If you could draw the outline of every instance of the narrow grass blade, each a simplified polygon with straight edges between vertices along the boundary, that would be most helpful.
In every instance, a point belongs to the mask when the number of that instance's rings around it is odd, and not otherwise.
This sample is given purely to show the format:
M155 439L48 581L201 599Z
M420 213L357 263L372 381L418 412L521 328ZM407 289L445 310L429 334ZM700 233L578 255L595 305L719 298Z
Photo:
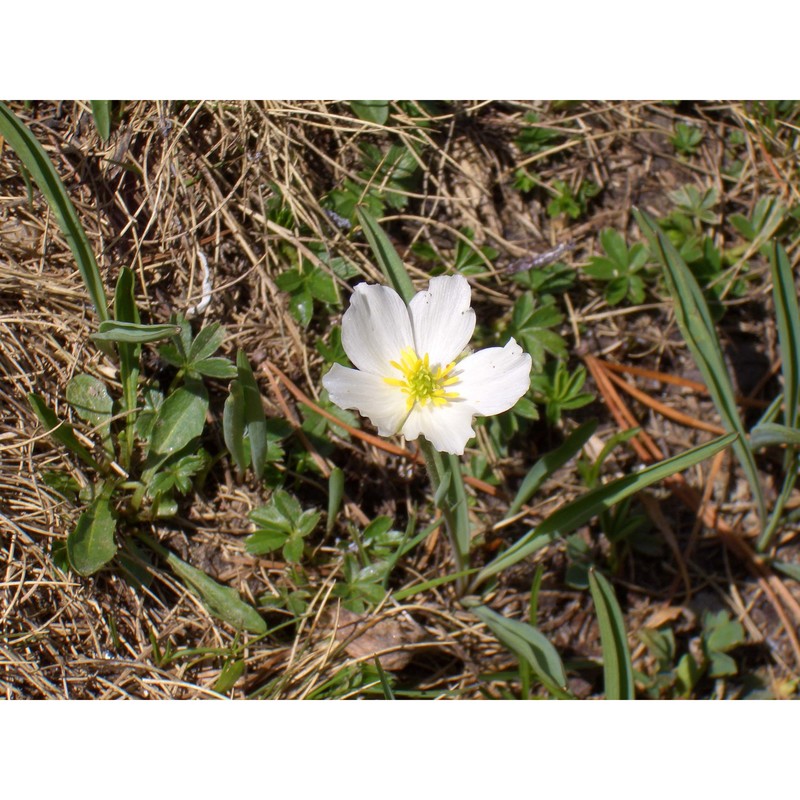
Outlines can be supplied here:
M28 400L38 419L51 436L78 456L83 462L97 470L100 470L100 466L85 446L81 444L75 435L72 426L68 423L61 421L40 396L34 393L28 393Z
M776 313L783 379L784 405L784 418L786 425L797 428L800 417L800 308L792 268L784 248L776 244L773 247L771 263L773 291Z
M600 631L603 660L605 690L606 700L636 699L631 658L625 629L623 616L612 586L602 574L590 568L589 573L589 587L596 609Z
M242 388L244 403L245 424L250 444L250 451L251 461L255 475L260 479L263 475L265 467L268 448L266 418L263 407L261 395L246 355L243 351L238 350L236 362L239 382Z
M100 493L88 510L81 514L75 529L67 537L67 552L70 564L77 573L83 576L93 575L114 558L117 548L114 538L116 523L110 505L110 491L106 490Z
M558 510L486 566L478 575L473 585L477 586L488 578L511 566L560 536L564 536L597 515L630 496L660 480L682 471L712 456L737 440L737 434L727 434L683 453L598 487Z
M46 199L73 254L90 298L101 322L109 318L106 296L101 277L87 237L65 188L54 166L38 140L4 103L0 102L0 132L20 159Z
M338 467L334 467L331 471L329 478L328 511L327 510L326 531L329 535L333 529L342 501L344 493L344 472Z
M379 266L386 276L388 281L407 304L415 294L413 285L402 261L388 238L372 215L362 207L357 207L356 213L368 242Z
M557 448L547 453L539 459L529 471L522 483L505 517L513 517L535 493L543 481L578 453L594 433L597 427L597 421L589 421L578 428Z
M379 678L384 695L384 699L391 700L395 699L388 677L382 665L378 656L374 656L374 662Z
M469 609L490 628L501 643L527 663L537 678L554 697L564 699L571 697L567 687L567 680L562 661L557 651L549 641L539 630L524 622L506 618L485 606L476 606Z
M91 339L97 342L110 342L136 344L157 342L165 340L180 334L180 326L169 324L142 324L134 322L110 321L101 322L97 332L90 335Z
M101 138L104 142L108 140L110 136L111 123L110 119L111 101L103 100L92 100L91 103L92 113L95 125Z
M735 395L723 357L716 331L702 291L690 270L668 238L658 229L654 221L641 211L634 210L634 216L649 242L653 251L658 254L664 268L665 279L673 300L676 320L695 362L702 374L711 397L726 429L740 435L733 447L750 486L762 523L766 515L765 503L754 458L746 442L746 433L736 405Z

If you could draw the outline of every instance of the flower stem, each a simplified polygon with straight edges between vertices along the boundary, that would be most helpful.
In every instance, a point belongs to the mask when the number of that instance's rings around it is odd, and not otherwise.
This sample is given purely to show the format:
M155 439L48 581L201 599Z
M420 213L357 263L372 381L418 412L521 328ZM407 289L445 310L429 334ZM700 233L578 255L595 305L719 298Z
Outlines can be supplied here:
M427 440L420 438L419 443L433 488L436 503L443 516L453 552L456 573L466 572L469 567L470 528L466 496L459 457L451 455L444 457ZM456 590L460 596L466 591L466 575L456 579Z

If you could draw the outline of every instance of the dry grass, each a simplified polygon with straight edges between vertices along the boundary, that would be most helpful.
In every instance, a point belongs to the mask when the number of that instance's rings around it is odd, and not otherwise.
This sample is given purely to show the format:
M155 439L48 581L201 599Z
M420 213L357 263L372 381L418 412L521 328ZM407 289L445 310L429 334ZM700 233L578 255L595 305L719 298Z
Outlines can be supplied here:
M108 288L123 265L137 274L137 297L148 321L160 322L200 300L203 257L212 267L215 294L204 320L221 320L228 330L227 355L242 347L254 365L274 364L313 400L319 399L321 361L314 344L331 323L322 313L306 331L296 322L274 280L298 253L321 266L314 243L354 263L368 281L381 280L362 240L335 226L319 202L347 179L359 182L359 145L399 140L417 145L423 178L405 208L384 220L414 279L423 283L429 267L410 248L424 242L448 265L465 226L473 230L475 246L489 245L499 252L474 290L475 303L487 324L508 312L516 290L504 270L516 260L568 240L577 244L567 260L580 265L594 252L597 232L608 226L629 233L633 205L658 214L668 210L667 192L689 182L719 187L727 210L748 213L762 195L797 203L797 164L788 142L795 132L783 125L769 131L744 103L696 104L686 108L649 103L459 103L442 108L421 128L405 106L394 106L390 128L358 120L343 103L128 103L107 144L97 137L87 103L14 105L53 159L84 224ZM0 525L5 566L0 592L0 685L6 698L211 697L228 653L240 651L247 669L229 696L313 697L373 654L332 635L342 611L331 593L341 561L334 540L320 540L306 574L312 588L308 615L295 627L285 612L269 615L275 633L244 645L234 631L214 620L184 587L158 568L149 590L134 589L111 570L85 580L57 569L49 553L74 525L77 512L41 481L46 470L66 470L84 485L88 478L40 429L24 395L35 390L66 418L65 384L76 371L90 372L115 385L115 368L88 341L95 322L71 255L43 200L35 191L32 199L6 144L0 162ZM708 532L691 531L697 517L666 501L653 520L682 543L698 542L689 555L690 592L674 584L679 567L671 557L628 562L616 580L638 668L654 668L634 634L657 614L673 614L677 632L692 637L701 606L727 607L744 622L751 644L742 660L779 694L800 673L785 629L757 580ZM416 691L469 698L507 691L514 661L445 586L398 604L389 600L371 616L386 650L407 652L401 683ZM252 480L238 481L224 458L178 518L151 531L184 558L250 599L295 588L284 563L246 554L247 512L267 499L270 491ZM691 378L691 365L665 305L657 299L640 308L609 309L595 285L581 279L567 297L565 335L576 357L588 354ZM323 471L338 463L346 472L350 520L430 511L422 469L355 438L320 459ZM539 556L546 569L540 612L541 627L566 658L590 659L600 654L596 625L587 594L565 588L565 548L557 544ZM752 280L748 297L725 317L722 333L728 344L756 343L751 370L737 369L747 393L777 359L766 272ZM534 169L541 184L595 182L603 191L578 221L547 216L547 191L527 196L512 187L516 169ZM507 491L560 434L541 426L505 460L492 453L486 436L476 443ZM450 567L445 539L435 534L399 564L393 582L400 586L445 574ZM568 147L527 156L513 142L532 110L550 127L571 130ZM515 617L525 616L533 565L523 565L500 582L489 598L493 607ZM655 415L640 418L670 455L700 441L697 432ZM734 467L726 461L714 497L734 525L750 511L748 495L737 496ZM582 490L574 470L561 472L525 519L532 521ZM685 118L705 131L704 143L692 159L679 158L669 143L674 123ZM300 420L295 398L257 371L269 415ZM744 135L744 164L736 184L721 179L726 136L735 129ZM689 393L658 388L663 401L698 419L711 414L707 402ZM310 474L291 476L296 492L307 503L324 507L324 478ZM484 534L501 515L502 500L476 491L474 513ZM295 223L283 226L264 211L277 191L285 198ZM600 416L602 440L618 428L600 402L574 416ZM597 670L574 677L572 690L587 696L600 690ZM224 386L212 388L213 436L221 448L220 417ZM196 652L167 662L157 659L153 643ZM701 465L689 480L702 489L709 467ZM608 465L611 473L635 463L623 458ZM514 538L524 521L495 533ZM332 694L350 696L344 679ZM148 378L160 369L152 357Z

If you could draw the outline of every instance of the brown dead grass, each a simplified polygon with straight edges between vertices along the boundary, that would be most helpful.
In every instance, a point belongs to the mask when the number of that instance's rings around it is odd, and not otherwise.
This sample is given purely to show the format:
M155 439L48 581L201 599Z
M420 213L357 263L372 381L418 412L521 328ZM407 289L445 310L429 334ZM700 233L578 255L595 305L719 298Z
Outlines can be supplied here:
M319 199L347 178L358 180L358 145L394 137L424 145L423 183L405 211L384 221L414 278L424 283L427 267L410 252L414 242L426 242L447 262L465 226L500 253L473 294L488 323L509 311L515 289L502 272L513 260L569 240L578 245L568 259L584 264L602 227L630 230L632 205L659 214L667 209L666 192L691 181L724 189L725 208L746 212L766 193L796 203L796 169L787 129L767 131L742 102L672 106L641 102L453 104L422 129L396 106L390 131L354 118L345 103L129 103L108 144L99 141L86 103L13 105L41 141L59 170L90 238L108 288L122 265L135 269L139 302L149 321L161 322L200 300L203 256L213 268L214 298L203 319L226 324L229 355L243 347L253 364L274 363L313 400L319 396L320 359L313 345L318 326L305 332L294 320L275 281L297 251L316 262L307 245L316 240L355 263L368 281L381 280L364 244L331 224ZM148 590L136 590L110 570L88 580L60 572L49 556L53 543L64 539L78 513L41 482L45 470L66 470L84 484L90 479L39 428L24 395L35 390L67 419L64 386L77 370L115 382L115 368L87 340L95 322L69 250L38 192L30 203L16 160L4 145L0 167L0 518L4 572L0 590L0 685L6 698L211 697L227 652L239 647L247 669L228 695L307 698L363 660L371 660L374 647L358 650L358 635L333 637L340 611L331 594L339 561L333 541L323 541L307 574L314 589L306 619L246 645L162 569ZM639 669L652 669L635 631L659 618L678 620L676 631L691 639L702 606L727 607L745 623L752 646L745 657L778 695L799 670L782 625L752 574L729 557L714 534L704 532L688 563L693 598L672 585L679 569L671 558L628 562L616 581ZM388 631L385 651L412 654L402 673L404 684L418 691L463 697L500 696L509 680L488 675L515 662L444 586L400 604L387 601L369 620ZM246 555L247 512L270 494L251 479L240 483L223 459L205 488L186 505L180 518L151 530L182 557L252 599L294 587L283 563ZM569 298L564 331L576 355L587 354L691 377L692 368L664 303L611 311L592 285L581 282ZM342 443L333 461L346 470L351 519L429 508L421 469L358 439ZM547 569L539 608L542 628L566 658L596 658L599 635L587 595L564 587L564 546L556 545L538 556ZM540 182L593 180L603 192L578 222L547 217L545 193L526 199L511 186L516 168L534 168ZM726 317L722 336L736 345L743 329L760 344L751 377L756 382L777 356L770 314L753 315L754 303L769 309L767 274L753 284L751 303ZM580 132L562 152L525 156L513 145L525 113L534 110L549 127L577 126ZM447 573L450 558L443 538L435 534L399 565L397 579L403 585ZM513 459L498 460L481 438L477 443L507 490L559 435L537 427L537 440L522 442ZM515 568L487 598L495 609L524 618L533 564ZM494 532L510 539L581 489L574 472L564 471L520 524ZM652 434L671 455L700 441L697 432L636 407ZM733 465L726 461L714 497L734 523L751 511L747 493L739 494ZM707 134L698 156L681 160L668 143L674 121L688 118ZM720 180L725 135L735 128L745 133L746 159L738 184ZM650 385L671 405L696 418L714 417L707 400ZM696 522L691 513L665 501L667 516L656 519L684 544ZM265 371L258 374L269 414L292 418L298 406L288 393L279 398ZM269 219L263 209L277 186L290 206L299 228L286 228ZM502 501L477 492L473 515L485 534L502 514ZM161 648L214 651L156 665L153 641ZM323 481L306 476L295 487L299 495L319 506ZM588 696L601 690L596 669L573 680L573 691ZM603 441L617 426L599 402L588 413L601 416ZM632 458L611 459L609 476L632 467ZM701 488L710 467L702 464L689 479ZM406 640L390 625L403 620L415 630ZM586 541L601 551L605 545L587 528ZM222 386L211 409L221 414ZM272 626L289 620L276 613Z

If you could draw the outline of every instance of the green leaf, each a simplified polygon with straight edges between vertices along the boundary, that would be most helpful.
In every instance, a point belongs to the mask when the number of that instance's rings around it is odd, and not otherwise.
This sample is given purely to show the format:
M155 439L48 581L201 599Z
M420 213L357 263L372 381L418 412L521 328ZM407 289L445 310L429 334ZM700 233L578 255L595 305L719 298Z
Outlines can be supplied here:
M383 272L390 284L408 305L415 293L414 288L403 263L394 247L374 217L362 207L357 207L356 214L379 267Z
M506 519L516 515L522 507L535 493L544 480L578 453L594 433L597 427L597 420L592 420L578 427L560 446L541 457L528 472L505 516Z
M245 547L248 552L255 555L272 552L281 548L289 540L289 534L283 532L263 530L258 530L247 538L245 543Z
M180 332L180 327L173 324L155 324L151 325L132 322L112 321L104 321L99 324L98 332L90 335L91 339L98 342L120 342L137 344L160 341L171 338Z
M238 374L237 368L229 359L222 357L211 357L191 364L191 371L195 372L208 377L220 379L227 379L236 378Z
M313 297L322 302L333 305L338 305L340 301L334 280L327 274L320 269L315 269L309 276L306 282L307 287Z
M227 661L222 669L218 678L213 687L213 691L220 694L224 694L231 690L239 679L241 678L245 671L245 663L243 659L239 659L231 661Z
M674 303L676 320L695 362L703 376L710 395L725 427L739 435L733 447L747 479L758 508L760 520L764 521L766 514L765 503L753 454L747 446L745 429L738 411L735 396L711 315L700 287L686 264L670 241L644 212L634 209L635 218L663 265L666 282Z
M328 506L326 524L326 533L330 534L333 529L342 501L344 493L344 472L338 467L334 467L331 471L328 483Z
M105 100L91 100L91 105L93 118L100 137L105 142L109 139L110 135L111 122L110 119L111 101Z
M561 659L554 647L540 631L527 623L506 618L485 606L477 606L469 609L490 628L500 642L516 654L519 659L527 662L536 676L549 692L559 699L570 697L567 687L567 679Z
M149 452L151 457L163 458L181 450L191 441L202 434L208 407L208 393L201 382L187 379L185 385L175 390L163 403L157 413L152 433Z
M67 537L67 552L70 563L75 571L82 576L88 576L97 572L115 556L117 548L114 538L116 523L110 504L110 489L103 489L88 510L80 515L76 528Z
M387 122L389 115L389 101L383 100L363 100L361 101L351 101L350 104L351 109L360 119L378 124L383 125Z
M304 550L304 542L301 536L297 535L291 535L285 543L282 549L282 554L285 560L290 563L300 563Z
M120 378L122 385L122 410L126 413L125 422L125 434L121 446L121 461L124 468L129 467L134 445L139 371L140 373L139 361L141 350L141 345L119 342L117 348L119 354ZM134 296L134 275L131 269L123 267L120 272L115 289L114 304L114 316L117 321L138 324L140 319Z
M612 586L602 574L590 568L588 573L589 587L596 609L600 631L603 660L604 678L606 699L614 700L625 699L635 699L633 671L624 623L624 619Z
M40 396L34 393L28 393L27 398L38 419L52 437L77 455L83 462L97 470L100 470L100 466L90 453L87 448L78 441L70 424L60 420Z
M776 423L764 422L752 428L750 435L750 446L753 451L758 450L765 447L786 445L792 447L800 447L800 430Z
M223 413L223 435L224 441L238 469L243 472L247 465L247 455L244 438L246 429L244 397L241 384L237 379L230 384L229 394L225 401Z
M237 365L239 380L242 389L244 404L244 418L247 434L250 444L250 451L251 461L255 475L260 479L263 475L266 464L267 450L267 432L266 417L263 409L262 398L246 355L240 349L237 353Z
M313 316L313 297L309 291L304 290L294 294L290 297L289 306L291 312L295 318L304 328L308 327Z
M239 630L244 630L254 634L265 634L267 629L265 621L253 607L243 601L234 589L220 584L200 570L183 561L170 551L166 551L166 560L170 567L201 600L211 614Z
M771 266L774 298L780 347L784 397L784 418L787 425L797 428L800 421L800 310L794 276L790 262L784 248L777 244L773 244Z
M87 237L62 181L42 146L30 131L4 103L0 102L0 132L25 166L47 201L73 254L90 298L101 321L109 319L107 303L103 282Z
M727 434L695 448L594 489L558 510L502 553L479 573L474 583L478 585L489 577L511 566L560 536L565 536L590 519L656 482L684 470L710 457L736 441L737 434Z
M110 424L113 408L113 401L104 383L96 378L85 373L81 373L74 376L68 383L66 389L66 396L69 403L81 418L96 428L103 442L106 453L113 459L113 446L111 440L111 429Z
M225 331L218 322L214 322L200 330L197 335L193 340L188 350L187 359L190 365L208 358L220 347L225 337Z

